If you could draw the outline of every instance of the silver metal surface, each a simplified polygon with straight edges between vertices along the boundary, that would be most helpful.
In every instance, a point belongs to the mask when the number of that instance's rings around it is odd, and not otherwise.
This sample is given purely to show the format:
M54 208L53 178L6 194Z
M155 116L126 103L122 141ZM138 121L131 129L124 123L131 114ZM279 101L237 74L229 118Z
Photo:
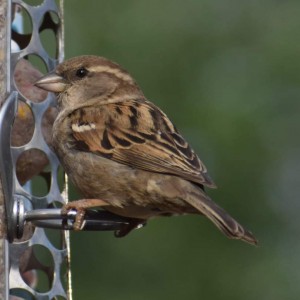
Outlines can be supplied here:
M65 204L58 185L58 174L59 162L55 155L46 143L42 133L42 121L45 111L50 107L55 105L55 97L49 93L46 99L39 103L35 103L23 96L18 90L13 77L16 66L20 59L27 59L29 55L36 55L42 59L49 71L53 69L64 58L62 5L58 7L55 0L43 0L40 5L32 6L21 0L8 1L9 5L8 13L8 36L14 39L15 50L12 54L9 46L6 52L10 58L7 65L7 90L8 97L0 110L0 170L2 175L8 225L8 235L10 243L8 243L9 262L8 267L9 279L8 283L10 296L17 296L23 299L58 299L72 299L71 291L66 291L67 287L71 289L70 284L62 279L63 265L69 265L67 244L69 244L64 231L55 231L59 246L50 237L45 229L31 226L25 221L29 216L27 212L37 209L45 209L55 203ZM42 151L47 157L49 161L49 168L51 172L50 189L46 196L40 197L34 196L25 186L21 186L16 175L17 160L24 151L35 148ZM15 116L18 101L24 102L31 110L35 121L33 137L27 144L19 147L10 146L11 131ZM12 10L16 5L26 11L32 25L32 30L28 35L21 32L11 32L11 22ZM56 57L51 57L45 49L41 41L40 33L45 30L52 31L56 38L57 43L56 47L57 53ZM43 261L39 255L40 247L50 255L50 264ZM48 286L43 290L41 283L40 272L45 273L48 280ZM50 16L56 14L58 22ZM22 45L24 40L28 41L26 46ZM69 269L65 272L70 275Z
M2 107L0 113L0 170L1 174L5 174L7 175L2 177L3 192L6 200L5 202L5 206L7 218L7 232L9 240L12 241L14 234L15 229L13 226L13 202L14 186L13 182L14 172L12 160L11 150L9 146L10 145L11 133L12 126L16 112L17 106L17 100L18 92L12 92L8 98L7 98Z

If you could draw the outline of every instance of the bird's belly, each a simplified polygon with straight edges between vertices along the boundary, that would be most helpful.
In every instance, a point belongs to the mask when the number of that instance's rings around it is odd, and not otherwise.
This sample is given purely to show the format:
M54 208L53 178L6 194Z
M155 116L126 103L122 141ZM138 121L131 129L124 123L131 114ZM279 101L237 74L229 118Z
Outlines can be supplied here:
M96 159L90 154L82 152L78 155L74 154L64 158L64 167L70 178L84 198L96 198L106 201L112 205L106 209L122 216L141 218L145 219L152 216L161 215L181 214L194 211L195 210L182 199L178 182L183 180L174 176L150 172L132 168L99 156Z

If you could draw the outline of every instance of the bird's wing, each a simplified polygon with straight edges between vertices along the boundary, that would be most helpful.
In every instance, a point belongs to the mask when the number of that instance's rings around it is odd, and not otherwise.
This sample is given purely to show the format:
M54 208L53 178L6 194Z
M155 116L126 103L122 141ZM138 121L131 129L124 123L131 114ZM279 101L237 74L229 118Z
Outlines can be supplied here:
M90 107L81 108L73 112L70 116L72 133L75 140L74 147L82 151L89 151L93 153L123 164L148 171L175 175L199 184L211 187L215 187L215 185L207 173L207 169L185 140L178 132L166 115L159 109L150 102L143 100L129 100L121 102L106 104L102 104L97 107Z

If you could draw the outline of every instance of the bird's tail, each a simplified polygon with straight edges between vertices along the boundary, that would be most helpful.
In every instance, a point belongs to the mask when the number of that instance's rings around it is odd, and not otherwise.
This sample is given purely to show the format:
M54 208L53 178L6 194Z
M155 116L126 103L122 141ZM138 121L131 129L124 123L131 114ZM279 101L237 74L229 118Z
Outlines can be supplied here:
M253 245L257 245L257 240L251 232L247 230L235 220L224 210L211 200L205 193L201 191L201 195L192 193L185 200L191 205L208 218L228 237L234 239L239 239Z

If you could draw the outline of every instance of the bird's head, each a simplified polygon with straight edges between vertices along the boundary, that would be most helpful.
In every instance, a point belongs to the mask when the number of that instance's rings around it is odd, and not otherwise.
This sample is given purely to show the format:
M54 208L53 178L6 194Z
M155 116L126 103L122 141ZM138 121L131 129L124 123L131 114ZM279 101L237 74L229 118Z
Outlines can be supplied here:
M58 65L55 70L47 74L38 80L35 85L40 88L50 92L58 93L58 101L61 108L68 106L77 107L93 105L94 103L103 101L107 102L118 102L122 99L127 100L119 96L125 95L125 97L139 97L143 96L141 91L130 74L117 64L105 58L96 56L80 56L69 59Z

